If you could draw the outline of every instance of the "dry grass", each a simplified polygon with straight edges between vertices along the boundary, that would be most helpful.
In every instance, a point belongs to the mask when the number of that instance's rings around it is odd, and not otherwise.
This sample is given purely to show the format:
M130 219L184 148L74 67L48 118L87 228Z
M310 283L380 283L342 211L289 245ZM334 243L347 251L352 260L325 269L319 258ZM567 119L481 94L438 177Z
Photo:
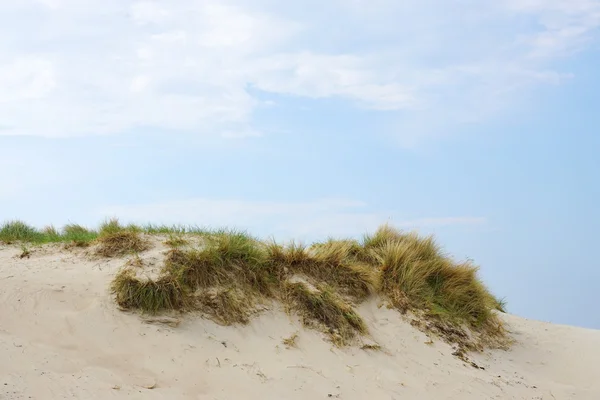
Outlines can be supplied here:
M127 261L126 266L128 266L138 268L142 268L144 267L144 263L143 259L138 255L140 254L135 254L132 258Z
M380 266L381 276L381 291L388 296L394 306L403 312L410 310L414 311L430 322L422 326L428 331L436 333L449 342L457 343L469 349L480 348L480 343L494 341L502 338L505 334L497 317L491 310L502 308L503 304L493 296L480 280L477 275L478 268L470 263L456 263L442 252L432 237L420 237L414 233L404 234L385 225L374 235L365 239L364 245L374 256Z
M252 297L247 296L242 290L234 289L224 289L206 290L196 297L198 308L215 321L223 325L244 324L249 323L251 315L254 309L254 303Z
M361 346L362 351L363 350L377 351L381 351L382 349L382 347L378 344L365 344Z
M396 306L404 310L408 308L427 308L430 313L443 317L464 321L473 326L477 326L491 317L492 297L476 276L477 268L468 264L454 265L452 261L436 252L436 248L431 238L419 239L415 235L398 242L389 242L383 245L378 251L379 259L381 263L382 291L388 294Z
M194 288L225 287L237 287L271 296L277 283L277 277L265 262L266 254L260 243L250 236L236 232L220 233L208 239L204 248L187 250L173 249L166 259L165 270L177 276L187 285Z
M274 243L263 243L244 233L233 231L197 231L201 246L193 249L179 231L172 233L167 243L171 248L167 255L161 277L155 282L138 281L131 272L123 272L116 277L113 286L119 304L152 312L163 309L180 309L184 307L199 310L220 324L248 323L258 302L268 299L281 301L302 316L305 324L324 330L337 345L347 344L357 335L367 333L366 326L347 299L361 301L372 294L380 294L389 299L393 306L403 312L411 311L424 322L417 327L469 349L477 349L483 344L499 343L507 336L493 309L503 310L504 302L495 298L477 276L477 267L469 263L457 263L443 253L432 237L421 237L414 233L404 233L384 225L375 234L365 237L362 243L351 240L331 240L308 247L294 243L285 246ZM120 227L115 221L109 221L100 231L100 246L107 246L103 255L118 255L143 249L138 231Z
M377 271L371 266L355 258L353 253L354 243L347 241L330 241L308 249L300 245L293 243L287 246L272 244L267 248L270 263L280 270L285 269L288 274L303 274L313 279L317 282L324 282L336 288L345 294L358 299L363 299L375 291L378 285Z
M156 280L140 280L131 269L124 269L114 278L111 288L116 297L117 304L125 309L138 309L146 313L155 314L164 310L179 310L184 308L190 303L185 289L179 282L171 277L167 276L162 277Z
M309 288L306 284L299 282L294 283L286 283L284 286L284 298L291 309L297 312L302 316L304 324L308 326L320 325L324 331L328 333L333 342L338 345L342 345L346 344L358 334L367 334L367 327L362 319L354 310L351 305L347 303L330 289L325 287L321 287L314 291Z
M294 334L287 338L284 338L281 343L285 345L287 349L293 348L297 348L297 341L298 337L299 337L297 333L294 333Z
M138 253L147 250L149 247L149 243L138 232L125 230L121 230L113 233L107 233L102 235L97 239L98 245L95 251L97 255L104 257L113 257L122 256L133 253Z

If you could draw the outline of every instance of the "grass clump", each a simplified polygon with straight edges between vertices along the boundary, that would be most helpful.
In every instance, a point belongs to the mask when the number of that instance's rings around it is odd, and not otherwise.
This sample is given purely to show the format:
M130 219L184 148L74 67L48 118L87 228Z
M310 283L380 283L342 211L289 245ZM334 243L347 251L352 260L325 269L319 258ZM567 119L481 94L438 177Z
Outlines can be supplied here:
M6 222L0 227L0 241L9 244L17 242L23 242L38 243L43 241L43 235L35 228L21 221L16 220L12 221Z
M104 234L98 237L98 246L96 249L96 254L105 257L113 257L127 255L125 254L138 253L147 250L149 246L148 242L137 231L122 230L117 232Z
M286 347L288 349L292 348L296 348L298 347L297 342L298 337L299 337L297 333L295 333L288 337L283 339L282 342Z
M245 294L243 290L232 288L227 289L219 289L203 291L197 298L199 309L209 316L215 321L223 325L244 324L248 324L250 320L250 316L253 309L253 299Z
M49 225L49 226L44 227L41 232L43 236L47 239L47 242L54 243L59 242L62 240L61 233L53 225Z
M139 309L146 313L154 314L164 310L179 310L185 308L189 302L185 288L176 280L168 276L164 276L156 280L140 280L131 269L125 269L117 274L112 283L111 290L116 296L117 303L124 309Z
M277 267L287 269L288 273L295 274L303 274L319 282L324 282L342 291L346 294L359 299L365 298L376 290L378 282L376 270L371 266L359 260L355 255L356 248L354 243L350 241L329 241L309 248L293 243L287 246L281 246L274 243L267 248L270 262Z
M385 226L373 236L366 239L364 245L372 250L380 266L382 292L388 295L394 305L402 311L413 309L423 310L430 316L457 326L464 324L476 330L484 330L487 326L495 325L496 317L491 310L501 305L477 277L477 267L468 263L457 264L442 253L432 237L420 237L414 233L404 234Z
M124 229L119 222L120 221L116 218L111 218L113 219L106 220L100 225L99 230L99 236L107 236L122 232Z
M96 254L105 257L110 257L121 256L133 253L137 254L148 249L149 245L148 241L142 237L140 228L135 225L131 225L126 227L121 226L118 219L111 219L104 222L100 227L99 233L97 241L99 246L96 249Z
M299 282L285 283L284 288L285 298L290 307L296 311L302 316L304 324L310 326L316 323L321 325L326 330L333 342L339 345L345 345L358 334L367 334L367 329L365 323L349 304L345 302L330 289L326 287L321 287L316 290L312 290L305 283Z
M73 244L77 246L84 246L92 242L97 237L97 233L79 225L71 224L66 225L61 231L57 230L54 226L48 226L41 230L39 230L21 221L11 221L3 224L0 228L0 240L9 244L19 242L37 244L65 242Z
M23 245L21 247L21 253L19 254L19 258L23 259L24 258L30 258L31 254L31 251L27 246Z
M246 289L267 295L271 295L277 279L265 263L265 252L258 241L244 233L236 232L220 232L207 239L205 246L200 249L191 249L187 250L173 249L167 257L165 270L180 277L185 284L194 288L225 287L242 287Z
M68 224L63 227L62 234L59 241L70 243L69 244L76 247L85 247L91 244L98 237L98 233L83 226L76 224Z

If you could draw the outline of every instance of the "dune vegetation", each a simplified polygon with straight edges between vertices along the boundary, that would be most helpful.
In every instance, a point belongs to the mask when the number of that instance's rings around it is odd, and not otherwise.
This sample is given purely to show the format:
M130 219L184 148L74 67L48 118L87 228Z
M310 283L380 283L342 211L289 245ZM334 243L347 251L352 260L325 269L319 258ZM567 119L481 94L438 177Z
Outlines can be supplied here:
M336 345L350 344L357 336L368 335L368 329L355 307L366 299L375 297L387 302L388 306L412 317L414 324L468 350L504 343L507 335L497 315L504 310L504 303L491 293L477 275L478 267L469 262L457 262L443 252L432 237L422 237L415 233L406 233L385 225L361 239L330 240L306 246L295 242L284 244L260 240L244 232L229 230L214 230L180 226L132 225L124 226L114 219L104 222L96 231L77 225L68 225L60 230L50 227L39 230L19 221L8 222L0 227L0 242L38 244L63 243L69 247L90 247L90 254L100 257L133 256L115 276L111 288L119 307L153 314L172 311L198 311L222 324L248 323L253 315L274 301L282 303L287 311L299 316L305 325L323 330ZM160 274L150 279L136 272L142 264L139 255L150 248L152 237L159 237L168 248Z

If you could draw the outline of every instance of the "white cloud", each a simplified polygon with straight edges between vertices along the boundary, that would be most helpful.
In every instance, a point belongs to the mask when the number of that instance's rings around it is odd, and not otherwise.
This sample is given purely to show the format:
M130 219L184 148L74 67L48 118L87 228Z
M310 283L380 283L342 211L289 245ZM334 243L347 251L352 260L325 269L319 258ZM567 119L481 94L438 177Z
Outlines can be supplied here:
M118 0L25 0L0 3L0 104L0 117L6 127L0 134L31 134L51 137L124 132L140 126L227 136L234 132L259 132L253 124L253 112L261 102L247 91L248 85L269 92L313 99L332 97L347 99L359 107L398 113L399 130L411 140L417 135L434 133L451 124L485 119L510 104L532 85L561 83L570 74L553 70L553 60L583 50L594 40L600 23L600 0L502 0L498 2L466 0L439 1L429 0L401 2L389 0L343 2L339 0L309 1L302 5L262 1L175 0L171 2Z
M109 216L116 216L124 221L143 223L149 222L171 224L195 224L208 227L233 227L269 235L275 235L279 238L323 238L329 236L355 236L374 231L378 226L387 222L402 229L428 228L452 225L478 225L487 223L484 217L451 217L405 220L394 218L393 214L372 212L364 202L344 199L325 199L309 202L280 202L225 200L201 198L185 200L160 203L105 207L97 210L95 218L100 219Z
M18 58L5 65L0 65L0 87L3 89L0 92L0 103L14 101L25 101L35 99L40 99L49 96L55 87L56 83L53 63L40 57L28 56L29 57Z

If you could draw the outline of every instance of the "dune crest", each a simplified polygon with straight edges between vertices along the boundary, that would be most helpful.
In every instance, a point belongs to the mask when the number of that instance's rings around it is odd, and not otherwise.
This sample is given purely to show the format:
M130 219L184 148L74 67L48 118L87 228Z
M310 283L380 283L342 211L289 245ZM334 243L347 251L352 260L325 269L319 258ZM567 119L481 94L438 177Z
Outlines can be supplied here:
M289 313L276 303L265 306L244 324L226 325L197 309L187 313L169 312L152 315L120 310L110 289L111 283L125 264L134 269L144 265L144 274L157 278L169 246L144 246L141 256L95 257L93 249L67 248L54 244L28 248L26 254L20 245L0 245L0 394L1 399L52 399L71 398L94 399L122 398L155 399L306 399L330 398L351 399L600 399L597 361L600 357L600 332L527 320L505 314L498 314L515 342L509 349L486 349L481 352L470 352L466 358L457 357L457 348L411 324L411 315L384 306L381 298L373 295L355 307L369 334L354 337L352 345L338 347L324 331L305 327L299 314Z

